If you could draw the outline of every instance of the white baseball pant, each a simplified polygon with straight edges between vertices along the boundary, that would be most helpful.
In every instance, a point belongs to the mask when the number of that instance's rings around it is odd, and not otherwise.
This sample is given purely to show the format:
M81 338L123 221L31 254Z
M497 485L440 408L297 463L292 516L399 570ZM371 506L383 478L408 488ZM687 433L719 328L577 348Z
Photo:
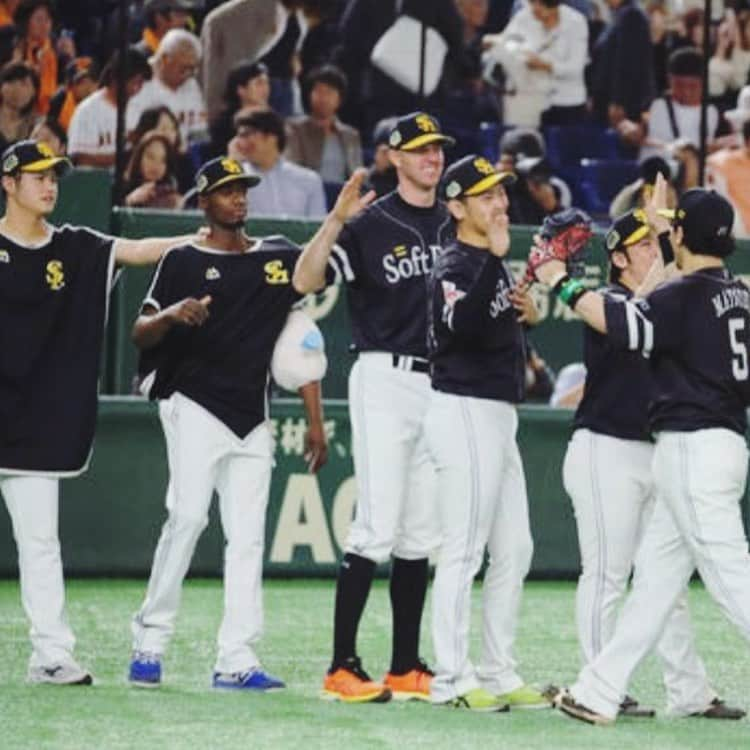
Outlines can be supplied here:
M524 578L529 570L533 549L529 525L525 478L516 440L518 419L515 408L509 403L454 395L433 391L426 422L428 444L435 464L438 486L437 496L442 537L432 591L432 625L437 674L431 683L431 698L435 703L445 702L480 686L497 695L512 691L524 683L516 671L512 650ZM483 583L482 653L479 670L475 668L469 657L469 642L472 583L483 562L485 547L489 550L490 560Z
M416 560L428 557L437 546L437 523L434 510L434 470L425 444L424 421L431 392L429 374L407 370L412 358L403 356L397 359L404 369L394 366L394 354L380 352L367 352L359 355L349 376L349 405L352 434L352 448L357 488L356 507L345 550L378 563L387 561L391 555L405 560Z
M578 428L570 441L563 466L564 486L572 501L575 512L582 566L576 594L576 610L579 640L584 666L593 661L614 633L618 606L626 589L635 560L636 576L655 565L647 557L648 549L638 552L640 540L653 511L655 495L652 471L653 445L645 441L627 440ZM683 591L670 615L657 645L657 652L662 660L668 714L686 715L703 709L717 696L708 683L705 667L696 650L686 597Z
M45 477L2 475L0 479L0 489L8 509L17 546L22 604L30 624L30 637L32 648L29 669L75 664L73 656L75 638L65 616L65 594L58 528L59 494L59 479Z
M633 671L656 644L674 607L696 567L710 595L745 637L750 641L750 557L741 517L740 504L746 484L748 453L744 438L728 429L715 428L686 432L663 432L658 435L654 453L653 468L658 500L643 539L640 554L650 565L640 566L613 636L594 661L585 667L571 690L575 699L603 715L614 718Z
M166 499L168 514L156 550L145 600L132 622L133 650L163 654L173 633L180 602L182 585L198 540L208 521L208 513L214 490L218 493L221 522L226 542L224 557L224 614L218 635L218 652L215 670L227 673L241 672L257 666L259 661L253 647L261 638L263 629L262 574L266 511L272 466L273 442L267 423L259 424L245 439L240 439L222 422L186 396L177 393L159 403L160 416L166 440L170 478Z

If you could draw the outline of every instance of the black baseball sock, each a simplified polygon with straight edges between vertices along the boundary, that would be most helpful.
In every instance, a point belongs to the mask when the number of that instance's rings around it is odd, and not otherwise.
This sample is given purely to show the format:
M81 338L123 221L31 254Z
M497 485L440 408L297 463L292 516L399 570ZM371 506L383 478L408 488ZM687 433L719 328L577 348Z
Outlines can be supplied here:
M375 562L351 553L346 553L340 566L336 593L334 623L334 644L333 667L340 665L347 659L356 655L356 637L359 624L369 593L374 575Z
M392 567L390 582L390 594L393 617L393 647L390 673L395 674L405 674L414 668L419 657L419 645L421 621L428 582L428 559L408 560L394 557Z

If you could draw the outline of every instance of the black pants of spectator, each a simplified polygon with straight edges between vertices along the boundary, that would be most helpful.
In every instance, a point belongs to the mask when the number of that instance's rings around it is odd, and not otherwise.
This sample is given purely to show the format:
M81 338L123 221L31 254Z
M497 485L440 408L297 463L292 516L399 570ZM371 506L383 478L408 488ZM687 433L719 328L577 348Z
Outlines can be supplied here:
M573 106L554 106L550 107L542 113L541 121L542 127L580 125L588 122L588 114L585 104Z

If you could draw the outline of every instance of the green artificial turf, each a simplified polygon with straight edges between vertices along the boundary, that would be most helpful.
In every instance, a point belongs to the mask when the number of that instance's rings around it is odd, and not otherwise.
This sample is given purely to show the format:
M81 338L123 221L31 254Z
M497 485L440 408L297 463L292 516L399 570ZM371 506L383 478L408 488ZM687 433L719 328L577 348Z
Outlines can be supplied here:
M0 582L0 749L134 748L148 750L223 748L324 748L328 750L476 748L588 749L750 748L750 721L722 722L694 719L620 720L615 727L597 728L572 721L552 710L503 714L478 714L421 704L343 705L320 701L317 695L330 652L334 581L302 580L265 583L266 635L258 650L268 671L288 681L287 691L265 695L218 692L210 688L216 633L222 606L222 589L219 581L191 580L186 583L176 635L164 662L164 685L158 690L132 689L125 682L129 653L129 621L144 592L145 582L93 580L68 582L68 616L78 636L78 660L96 674L94 688L31 686L24 683L28 655L27 626L21 609L17 582ZM574 621L574 585L569 583L531 583L526 586L517 649L521 672L530 683L569 683L579 667ZM699 584L689 594L699 646L716 689L731 702L749 707L750 651ZM374 587L360 631L359 648L366 668L377 678L387 669L390 639L390 618L386 585L379 581ZM643 702L662 708L664 694L657 662L651 658L639 670L630 691ZM474 593L475 652L480 599L478 586ZM429 645L429 602L423 640Z

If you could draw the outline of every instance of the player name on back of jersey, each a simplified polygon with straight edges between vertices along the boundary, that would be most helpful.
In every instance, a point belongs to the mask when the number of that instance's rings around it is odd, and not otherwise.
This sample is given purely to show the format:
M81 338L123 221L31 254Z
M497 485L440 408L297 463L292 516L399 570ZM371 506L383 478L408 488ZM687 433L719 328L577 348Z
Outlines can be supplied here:
M750 312L750 290L743 287L733 287L722 290L711 298L718 319L726 313L734 309L740 308Z

